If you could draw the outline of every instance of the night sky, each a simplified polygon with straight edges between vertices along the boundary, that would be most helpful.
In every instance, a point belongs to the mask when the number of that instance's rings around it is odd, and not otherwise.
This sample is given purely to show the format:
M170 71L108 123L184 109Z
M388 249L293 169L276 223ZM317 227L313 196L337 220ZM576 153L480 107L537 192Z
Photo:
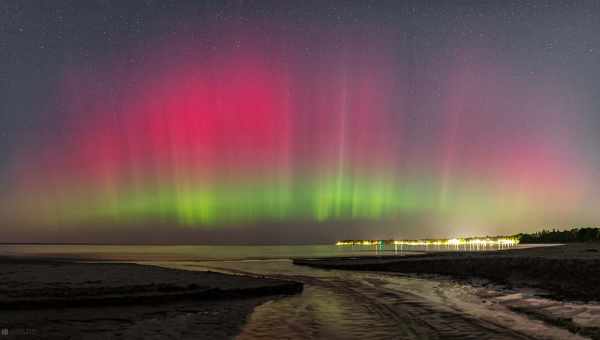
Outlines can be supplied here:
M600 53L600 2L594 1L108 1L0 1L0 242L185 242L284 243L325 242L345 238L409 238L507 234L544 228L597 225L600 220Z

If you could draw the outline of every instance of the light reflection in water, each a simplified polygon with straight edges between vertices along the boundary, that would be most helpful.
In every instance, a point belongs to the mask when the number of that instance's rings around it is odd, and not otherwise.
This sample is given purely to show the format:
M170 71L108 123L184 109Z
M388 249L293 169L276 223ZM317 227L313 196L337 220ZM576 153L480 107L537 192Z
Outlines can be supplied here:
M341 249L333 245L279 246L155 246L3 245L0 249L0 254L23 256L59 256L103 260L133 261L189 270L210 270L236 274L249 274L301 281L306 285L303 294L273 300L258 307L251 316L241 335L240 339L323 338L368 338L419 339L426 338L483 339L522 338L521 334L533 334L544 339L574 339L579 338L564 330L551 327L513 312L501 303L484 302L471 288L439 278L428 279L369 272L358 272L314 269L306 266L294 266L288 258L295 256L314 257L394 254L393 250L380 251L353 249ZM553 304L559 309L563 304ZM415 246L412 250L423 250Z
M257 307L239 336L240 340L281 338L288 339L417 339L432 338L475 339L528 339L533 335L548 339L580 339L569 332L534 321L499 305L493 306L485 303L466 287L448 280L435 278L428 279L371 272L358 272L316 269L303 266L295 266L288 260L269 260L265 261L242 261L162 263L162 265L190 270L209 270L240 274L246 273L300 281L306 285L302 294L274 300Z

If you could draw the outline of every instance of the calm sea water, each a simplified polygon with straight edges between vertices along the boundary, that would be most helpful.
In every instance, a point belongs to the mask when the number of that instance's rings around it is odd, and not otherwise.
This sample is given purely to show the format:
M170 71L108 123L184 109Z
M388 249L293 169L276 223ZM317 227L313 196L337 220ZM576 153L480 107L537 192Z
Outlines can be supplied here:
M380 251L372 247L338 247L334 245L274 245L270 246L232 245L0 245L0 255L35 256L68 257L89 258L104 260L120 260L143 261L151 260L166 261L206 260L210 261L219 260L248 260L271 259L282 259L298 257L354 256L365 255L393 255L394 251Z
M88 258L103 260L127 260L136 261L155 260L159 261L214 260L248 260L271 259L286 259L298 257L360 256L405 255L424 252L441 251L470 251L469 249L440 246L425 247L417 246L397 248L390 246L382 249L372 246L301 245L149 245L0 245L0 255L65 257ZM495 248L483 248L479 250L495 250Z

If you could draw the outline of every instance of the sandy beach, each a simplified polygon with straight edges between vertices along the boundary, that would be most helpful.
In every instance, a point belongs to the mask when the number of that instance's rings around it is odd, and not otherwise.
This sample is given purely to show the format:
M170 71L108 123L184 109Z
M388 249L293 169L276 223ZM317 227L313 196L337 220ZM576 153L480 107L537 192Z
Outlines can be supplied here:
M169 261L140 261L145 264L113 262L94 262L94 256L81 254L67 259L76 252L55 253L49 251L45 257L28 255L0 257L0 304L1 313L0 330L10 338L101 339L163 339L172 338L249 339L282 337L295 338L360 338L377 334L385 338L402 335L405 339L418 339L435 335L439 338L467 337L493 339L525 338L562 339L600 338L600 305L595 294L600 247L592 244L573 244L563 246L481 252L444 252L407 256L354 256L288 260L284 259L203 261Z
M78 263L38 259L24 259L5 257L0 259L0 307L2 314L0 329L9 338L31 337L38 338L76 339L80 338L93 339L119 338L126 339L171 338L203 338L220 339L231 338L238 334L247 317L257 305L282 295L298 293L302 290L302 284L294 282L255 277L228 275L210 272L196 272L125 263Z
M600 276L600 244L581 243L546 247L537 247L499 251L475 252L445 252L399 257L394 256L329 258L315 259L295 259L294 264L326 269L361 271L371 271L415 275L445 275L475 287L482 298L501 303L511 309L531 316L536 319L568 329L573 332L596 339L600 339ZM498 291L506 288L515 290L515 294L503 295Z
M295 259L293 264L333 269L359 270L450 275L461 277L477 277L489 279L500 283L518 286L541 288L557 298L561 298L588 301L600 301L600 244L571 244L557 246L478 252L442 252L408 256L392 256L346 257L315 259Z

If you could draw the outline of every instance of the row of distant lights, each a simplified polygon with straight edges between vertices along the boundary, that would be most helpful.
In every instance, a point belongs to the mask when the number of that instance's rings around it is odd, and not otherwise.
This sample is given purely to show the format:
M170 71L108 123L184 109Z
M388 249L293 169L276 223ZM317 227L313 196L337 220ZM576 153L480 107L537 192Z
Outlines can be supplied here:
M440 240L395 240L391 243L395 245L420 246L459 246L463 245L480 247L493 246L513 246L518 244L519 240L515 238L504 238L492 239L488 238L484 239L464 239L452 238L454 239ZM337 241L336 246L358 245L371 246L378 245L382 245L383 241L369 240L362 240L358 241Z

